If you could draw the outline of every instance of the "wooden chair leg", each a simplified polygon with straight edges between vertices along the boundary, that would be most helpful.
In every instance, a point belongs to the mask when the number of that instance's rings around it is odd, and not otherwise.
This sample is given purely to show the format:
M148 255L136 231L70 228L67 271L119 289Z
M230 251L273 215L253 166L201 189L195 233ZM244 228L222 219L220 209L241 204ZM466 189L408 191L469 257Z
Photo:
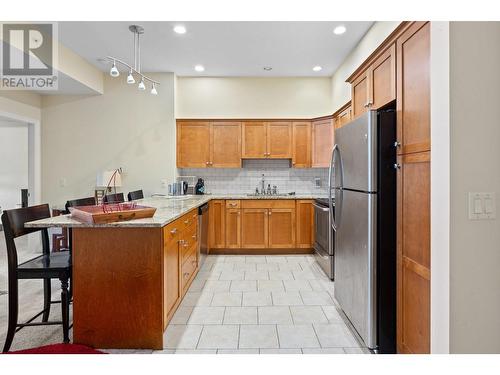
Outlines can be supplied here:
M8 352L11 346L14 337L17 324L18 314L18 290L17 279L9 282L8 301L9 304L8 309L8 329L3 350L3 352Z
M68 278L60 278L61 284L61 305L62 311L63 333L63 343L69 343L69 300L70 302L68 287Z
M51 300L51 280L49 279L44 279L43 284L44 282L44 312L42 316L42 322L47 322L50 314Z

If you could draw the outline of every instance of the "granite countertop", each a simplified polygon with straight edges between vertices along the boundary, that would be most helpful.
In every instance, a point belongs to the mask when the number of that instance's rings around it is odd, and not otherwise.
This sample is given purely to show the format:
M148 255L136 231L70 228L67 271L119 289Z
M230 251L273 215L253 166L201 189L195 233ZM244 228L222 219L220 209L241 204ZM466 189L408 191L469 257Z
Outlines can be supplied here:
M71 218L71 215L63 215L30 222L25 224L25 227L30 228L61 227L73 227L77 228L94 227L122 227L126 228L139 227L162 227L177 219L191 210L195 208L199 207L213 199L232 199L236 200L249 199L308 199L323 198L327 196L323 194L314 195L310 194L306 195L302 194L282 196L251 196L240 194L209 194L205 195L197 195L173 197L166 197L156 196L135 201L142 205L157 208L155 215L151 218L140 219L103 224L95 224L83 223Z

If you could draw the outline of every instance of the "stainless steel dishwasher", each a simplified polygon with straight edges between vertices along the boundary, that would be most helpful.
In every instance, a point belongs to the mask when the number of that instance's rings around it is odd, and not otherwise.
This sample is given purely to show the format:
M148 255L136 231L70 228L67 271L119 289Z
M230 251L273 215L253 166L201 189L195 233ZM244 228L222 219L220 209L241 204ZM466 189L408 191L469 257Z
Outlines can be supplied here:
M208 253L208 234L209 212L209 207L208 203L198 208L198 231L199 245L198 249L199 253L199 267L201 267L205 260Z

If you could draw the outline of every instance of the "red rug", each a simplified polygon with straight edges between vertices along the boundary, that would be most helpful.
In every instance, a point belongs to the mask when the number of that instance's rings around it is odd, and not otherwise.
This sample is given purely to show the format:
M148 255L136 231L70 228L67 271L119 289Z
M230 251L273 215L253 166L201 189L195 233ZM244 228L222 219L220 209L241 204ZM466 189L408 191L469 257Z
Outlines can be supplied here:
M9 352L5 354L108 354L106 353L83 345L73 344L54 344L35 348Z

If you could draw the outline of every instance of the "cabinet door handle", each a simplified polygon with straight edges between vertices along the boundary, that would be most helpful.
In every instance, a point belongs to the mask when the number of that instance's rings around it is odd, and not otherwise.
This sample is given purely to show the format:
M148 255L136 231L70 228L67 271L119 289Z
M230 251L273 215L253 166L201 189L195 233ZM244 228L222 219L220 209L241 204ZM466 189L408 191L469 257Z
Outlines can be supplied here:
M399 141L395 141L394 143L394 147L396 148L400 148L401 147L401 143Z
M268 215L271 216L271 211L270 212L269 210Z
M193 235L192 237L195 241L196 239L196 235Z
M189 224L189 219L188 219L184 221L185 224Z
M400 169L401 167L402 166L398 163L395 163L394 165L394 169Z
M175 228L171 230L170 233L173 234L177 233L177 228Z
M182 245L186 248L187 248L189 244L188 241L184 241L186 242Z
M186 272L186 273L183 274L184 278L188 278L190 274Z
M209 161L206 161L206 165L209 165Z

